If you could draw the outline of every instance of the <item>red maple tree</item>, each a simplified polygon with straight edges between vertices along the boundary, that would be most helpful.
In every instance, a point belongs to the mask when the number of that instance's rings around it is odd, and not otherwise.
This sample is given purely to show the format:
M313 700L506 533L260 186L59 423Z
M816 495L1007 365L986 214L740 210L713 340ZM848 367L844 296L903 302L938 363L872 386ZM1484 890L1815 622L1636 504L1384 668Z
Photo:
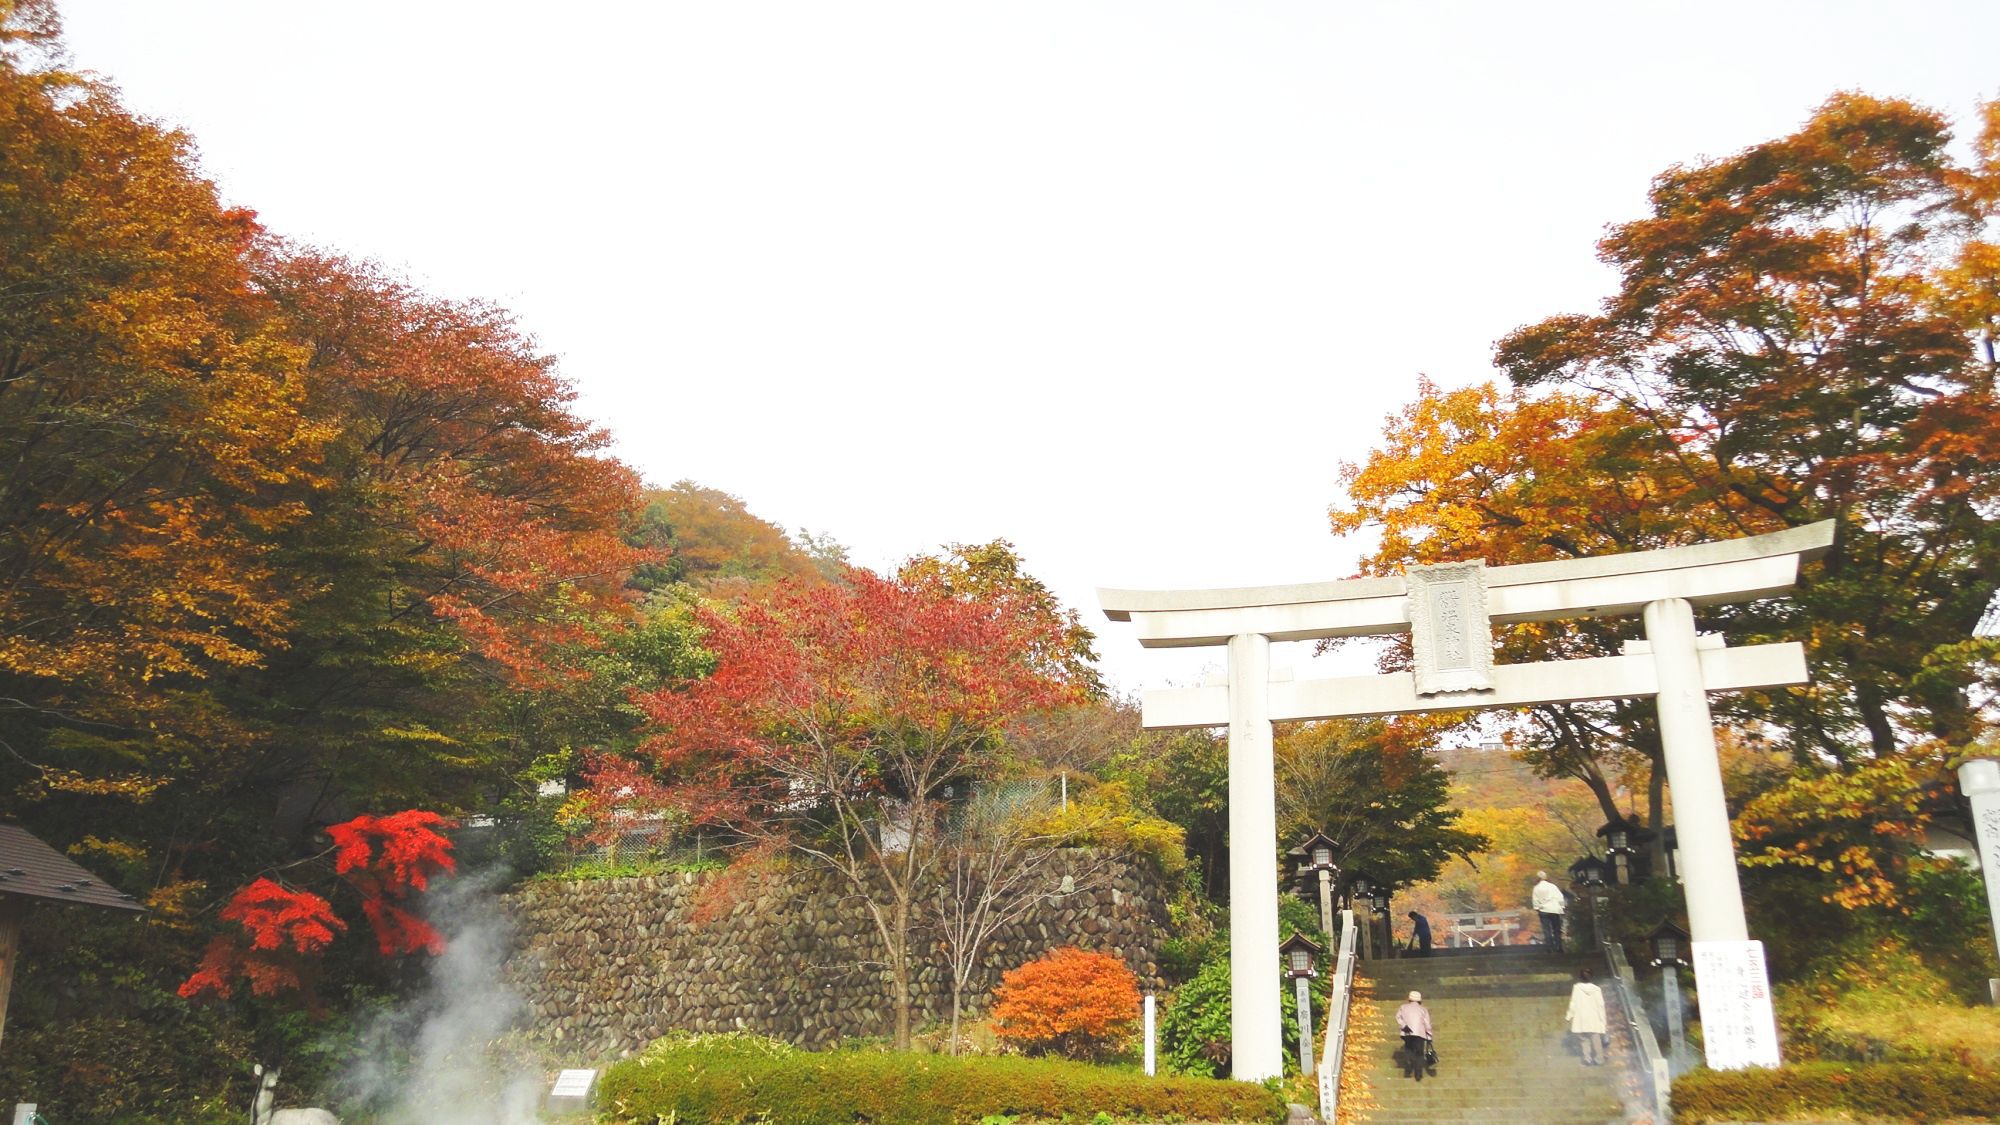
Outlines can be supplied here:
M386 816L361 816L330 827L335 873L360 894L362 907L384 956L423 952L437 955L445 949L442 934L403 905L415 894L427 890L433 879L456 869L450 839L441 833L453 823L429 810L411 810ZM238 924L244 933L219 935L211 940L197 969L178 989L179 996L190 999L209 994L229 998L239 977L247 978L253 995L265 996L304 987L305 969L347 926L325 897L262 877L237 891L221 911L221 919Z
M703 614L704 646L717 657L714 674L638 697L654 732L635 758L602 757L593 764L592 789L604 831L615 832L648 806L668 812L665 823L720 824L745 841L750 854L785 852L837 874L867 907L884 944L895 1008L897 1043L908 1045L913 921L919 897L933 885L937 842L950 801L968 785L1004 771L1010 750L1003 731L1018 718L1079 698L1089 687L1049 653L1067 650L1067 619L1045 599L1016 596L1006 589L955 589L948 570L887 578L855 569L836 582L804 587L780 585L761 600Z

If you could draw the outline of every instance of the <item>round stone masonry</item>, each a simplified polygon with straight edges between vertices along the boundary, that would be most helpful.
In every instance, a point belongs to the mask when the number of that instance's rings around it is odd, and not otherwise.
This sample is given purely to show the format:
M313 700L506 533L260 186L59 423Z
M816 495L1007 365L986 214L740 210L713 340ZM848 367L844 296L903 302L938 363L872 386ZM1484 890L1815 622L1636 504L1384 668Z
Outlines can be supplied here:
M524 884L506 897L517 938L504 976L526 1000L528 1031L594 1058L622 1055L673 1029L753 1032L816 1048L846 1039L890 1035L893 1019L880 939L863 905L836 875L809 869L766 872L746 886L715 887L716 873L691 873L571 882L541 881ZM1146 989L1158 990L1157 949L1168 933L1168 881L1142 864L1114 861L1102 886L1048 900L989 938L965 999L970 1012L981 1010L1004 972L1057 946L1070 945L1113 953L1127 962ZM919 932L912 984L918 1025L950 1018L949 970L935 943ZM720 892L735 898L724 910L703 899Z

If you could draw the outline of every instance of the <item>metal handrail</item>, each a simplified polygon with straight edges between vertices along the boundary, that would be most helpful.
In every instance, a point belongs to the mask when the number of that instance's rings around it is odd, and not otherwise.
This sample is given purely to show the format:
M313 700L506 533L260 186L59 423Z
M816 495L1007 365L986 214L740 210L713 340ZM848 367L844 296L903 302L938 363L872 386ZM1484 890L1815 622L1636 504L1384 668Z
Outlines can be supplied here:
M1338 1100L1338 1090L1343 1058L1356 957L1357 929L1352 910L1342 910L1340 941L1327 1006L1327 1029L1318 1069L1320 1116L1325 1125L1335 1125ZM1302 1029L1302 1034L1310 1034L1310 1029Z
M1646 1070L1653 1098L1657 1121L1670 1121L1671 1067L1660 1049L1650 1021L1638 996L1635 973L1626 959L1622 946L1615 942L1607 941L1603 943L1611 978L1617 989L1626 1020Z

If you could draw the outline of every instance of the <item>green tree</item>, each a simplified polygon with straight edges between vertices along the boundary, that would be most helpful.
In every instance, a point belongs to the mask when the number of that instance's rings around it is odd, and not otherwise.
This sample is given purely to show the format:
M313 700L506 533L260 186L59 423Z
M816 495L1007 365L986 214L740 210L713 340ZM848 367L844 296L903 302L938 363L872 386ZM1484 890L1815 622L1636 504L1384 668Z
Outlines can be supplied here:
M1459 827L1460 813L1449 808L1449 774L1423 754L1389 754L1382 744L1383 724L1378 721L1330 720L1293 726L1282 730L1274 747L1280 848L1321 830L1337 841L1342 869L1364 871L1377 881L1398 887L1433 879L1452 857L1469 855L1488 846L1488 838Z
M1226 902L1228 895L1227 744L1210 731L1142 732L1135 705L1122 704L1119 711L1126 716L1129 731L1124 746L1105 764L1106 777L1127 781L1137 802L1184 829L1187 854L1199 867L1202 893L1212 902Z

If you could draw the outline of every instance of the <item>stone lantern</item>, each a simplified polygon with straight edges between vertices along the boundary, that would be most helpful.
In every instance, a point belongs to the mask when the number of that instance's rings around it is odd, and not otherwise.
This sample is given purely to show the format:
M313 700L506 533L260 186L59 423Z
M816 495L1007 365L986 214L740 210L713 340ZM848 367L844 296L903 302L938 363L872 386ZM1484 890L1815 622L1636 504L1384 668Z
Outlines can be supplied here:
M1289 854L1299 859L1298 874L1308 887L1316 883L1323 931L1331 937L1336 932L1333 925L1334 886L1339 876L1339 869L1334 858L1338 853L1338 843L1323 832L1314 832L1298 845L1290 850Z
M1664 920L1648 934L1652 966L1661 968L1661 985L1663 996L1663 1007L1668 1027L1671 1057L1675 1073L1688 1068L1689 1062L1684 1030L1683 1006L1678 977L1679 968L1688 964L1691 949L1689 933L1669 920Z
M1294 983L1299 1033L1299 1058L1302 1074L1313 1074L1312 1044L1314 1029L1311 1014L1309 981L1315 974L1315 960L1323 951L1321 946L1303 934L1295 933L1279 946L1281 962L1287 975Z

